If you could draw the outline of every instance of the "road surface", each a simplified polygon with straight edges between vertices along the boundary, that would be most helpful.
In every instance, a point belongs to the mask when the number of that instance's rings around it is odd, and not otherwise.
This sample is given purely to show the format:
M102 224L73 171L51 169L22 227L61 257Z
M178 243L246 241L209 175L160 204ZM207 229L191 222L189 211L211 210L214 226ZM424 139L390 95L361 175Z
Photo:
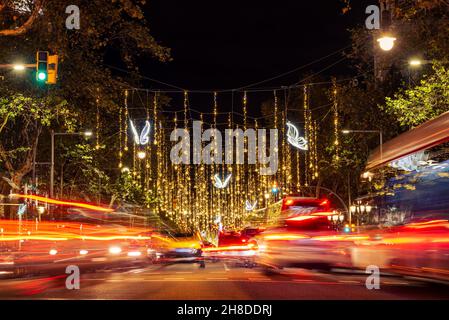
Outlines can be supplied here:
M244 300L277 299L404 299L449 299L449 286L424 283L414 279L386 276L382 276L380 290L368 290L365 286L366 275L361 274L331 273L303 270L287 270L286 274L266 275L258 268L242 268L231 263L217 262L207 264L205 269L199 268L197 264L154 265L137 269L124 269L82 274L79 290L69 290L65 288L65 275L48 277L0 280L0 299L136 299L205 300L228 299Z

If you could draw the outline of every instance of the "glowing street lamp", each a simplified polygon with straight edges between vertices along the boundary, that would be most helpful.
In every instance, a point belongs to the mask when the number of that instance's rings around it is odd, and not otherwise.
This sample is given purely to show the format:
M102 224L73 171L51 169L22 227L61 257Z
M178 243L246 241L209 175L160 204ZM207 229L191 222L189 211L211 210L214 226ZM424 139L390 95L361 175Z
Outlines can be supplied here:
M21 71L25 70L25 65L21 64L14 64L13 66L13 70L17 71Z
M377 38L377 42L378 42L381 49L385 51L389 51L393 49L395 42L397 39L393 37L385 35L378 39Z
M422 61L418 59L413 59L409 61L409 65L413 67L417 67L422 65Z
M89 138L93 136L93 132L89 130L87 131L86 131L82 134L87 138Z

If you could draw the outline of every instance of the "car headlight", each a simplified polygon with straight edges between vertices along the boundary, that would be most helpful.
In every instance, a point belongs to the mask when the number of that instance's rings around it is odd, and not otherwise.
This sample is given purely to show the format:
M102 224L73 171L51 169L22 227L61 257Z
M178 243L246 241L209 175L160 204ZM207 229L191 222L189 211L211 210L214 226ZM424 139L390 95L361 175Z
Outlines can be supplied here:
M116 246L113 246L109 248L109 253L112 254L117 254L121 253L122 249L120 247Z
M139 251L129 251L127 255L131 257L136 257L141 256L141 252Z

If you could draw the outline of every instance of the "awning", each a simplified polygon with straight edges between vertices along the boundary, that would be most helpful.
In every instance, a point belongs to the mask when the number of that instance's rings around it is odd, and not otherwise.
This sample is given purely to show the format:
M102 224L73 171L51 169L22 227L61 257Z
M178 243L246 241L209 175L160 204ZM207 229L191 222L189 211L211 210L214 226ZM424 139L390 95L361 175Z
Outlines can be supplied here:
M400 135L384 144L382 148L382 156L381 158L380 146L370 154L366 168L368 171L386 164L392 161L414 153L420 151L424 150L445 142L449 140L449 111L440 116L429 121L411 130Z

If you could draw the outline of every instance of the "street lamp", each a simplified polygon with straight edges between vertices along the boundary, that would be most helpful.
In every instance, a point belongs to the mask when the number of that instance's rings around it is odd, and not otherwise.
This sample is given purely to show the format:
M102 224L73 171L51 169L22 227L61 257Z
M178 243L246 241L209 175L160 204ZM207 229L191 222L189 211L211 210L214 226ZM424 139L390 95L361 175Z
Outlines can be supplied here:
M384 35L378 39L377 40L381 49L384 51L389 51L393 49L395 42L397 39L393 37L386 35Z
M87 138L89 138L93 136L93 132L88 130L89 131L86 131L82 134Z
M25 65L21 64L14 64L13 66L13 70L17 71L21 71L25 70Z
M412 67L417 67L422 65L422 61L418 59L412 59L409 61L409 65Z

